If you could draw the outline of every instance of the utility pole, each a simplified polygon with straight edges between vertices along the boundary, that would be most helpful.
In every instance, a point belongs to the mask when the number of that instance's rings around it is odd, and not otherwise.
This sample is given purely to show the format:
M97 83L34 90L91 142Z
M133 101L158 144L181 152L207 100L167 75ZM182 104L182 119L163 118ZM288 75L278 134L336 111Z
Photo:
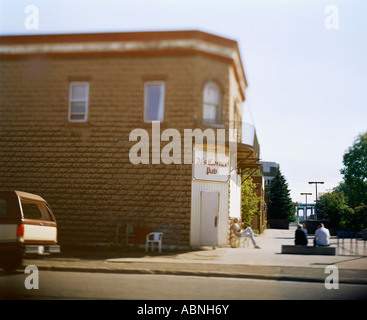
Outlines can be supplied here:
M317 194L318 196L317 191L317 185L320 184L324 184L324 182L313 181L311 182L307 182L310 184L315 184L316 186L316 208L315 206L316 221L318 218L318 208L317 204L318 200Z
M307 198L308 195L312 195L312 193L300 193L301 195L305 195L306 197L306 205L305 212L306 214L304 214L305 220L307 220Z

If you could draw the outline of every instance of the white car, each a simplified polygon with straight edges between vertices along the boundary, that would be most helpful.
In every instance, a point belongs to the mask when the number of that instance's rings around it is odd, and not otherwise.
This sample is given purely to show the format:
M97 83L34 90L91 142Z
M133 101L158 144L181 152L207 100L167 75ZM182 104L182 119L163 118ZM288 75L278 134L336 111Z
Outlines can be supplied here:
M6 270L16 269L22 265L22 259L25 254L33 254L42 255L60 252L60 247L57 243L57 223L50 207L42 197L34 194L18 191L0 191L0 267Z

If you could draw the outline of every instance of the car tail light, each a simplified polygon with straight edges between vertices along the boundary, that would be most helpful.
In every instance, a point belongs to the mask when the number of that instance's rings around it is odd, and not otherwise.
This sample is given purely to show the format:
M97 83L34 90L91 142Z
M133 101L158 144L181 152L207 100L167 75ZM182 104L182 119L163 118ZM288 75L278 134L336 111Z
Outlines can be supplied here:
M23 237L24 235L24 226L25 225L21 224L19 226L18 224L17 231L17 236L19 237Z

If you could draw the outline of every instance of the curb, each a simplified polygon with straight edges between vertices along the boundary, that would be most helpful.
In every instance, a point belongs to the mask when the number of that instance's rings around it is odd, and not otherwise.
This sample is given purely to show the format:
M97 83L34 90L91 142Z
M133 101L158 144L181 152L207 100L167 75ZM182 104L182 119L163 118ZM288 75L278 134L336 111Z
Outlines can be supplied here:
M179 270L181 269L172 270L149 268L108 268L104 267L62 266L43 265L38 267L39 270L48 271L71 272L107 273L128 274L164 275L188 276L211 277L222 277L227 278L248 279L267 280L284 281L309 282L324 283L327 276L327 273L321 277L316 275L314 276L285 275L287 272L287 267L283 267L282 270L285 274L248 273L234 272L210 271L201 271ZM356 276L354 277L339 277L339 283L352 284L367 285L367 278L359 278L358 275L359 270L348 270Z

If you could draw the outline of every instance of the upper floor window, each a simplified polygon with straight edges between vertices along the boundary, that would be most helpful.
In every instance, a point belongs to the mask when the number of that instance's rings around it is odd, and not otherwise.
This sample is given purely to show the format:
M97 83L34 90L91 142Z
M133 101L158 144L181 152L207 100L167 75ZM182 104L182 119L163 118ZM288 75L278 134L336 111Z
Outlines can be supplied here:
M203 122L208 123L221 124L221 102L222 98L221 91L218 85L213 82L207 82L204 88L203 95Z
M144 87L144 122L159 121L163 122L164 116L165 91L165 82L161 81L148 81L150 82L145 82Z
M70 122L83 122L87 121L88 115L88 111L89 89L89 82L81 82L70 82L69 87L69 107L68 118Z
M263 166L263 172L266 173L270 173L270 167L268 166Z

